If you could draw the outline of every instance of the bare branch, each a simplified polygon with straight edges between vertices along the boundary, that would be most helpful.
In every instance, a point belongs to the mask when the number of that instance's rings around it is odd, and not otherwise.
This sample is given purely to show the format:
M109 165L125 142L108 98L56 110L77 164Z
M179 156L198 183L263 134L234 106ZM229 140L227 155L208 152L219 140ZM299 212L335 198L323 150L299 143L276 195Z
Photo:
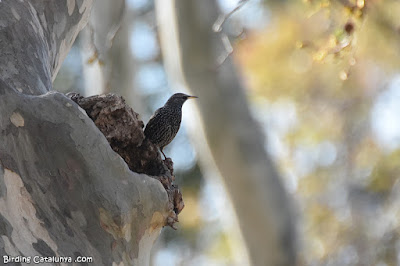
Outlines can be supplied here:
M221 40L223 45L226 52L224 55L220 55L218 58L217 62L217 67L223 64L227 59L233 52L233 48L230 41L228 35L222 32L221 33Z
M215 22L212 27L213 31L216 32L221 32L223 25L227 20L232 15L243 7L249 0L240 0L238 4L233 10L226 14L221 14Z

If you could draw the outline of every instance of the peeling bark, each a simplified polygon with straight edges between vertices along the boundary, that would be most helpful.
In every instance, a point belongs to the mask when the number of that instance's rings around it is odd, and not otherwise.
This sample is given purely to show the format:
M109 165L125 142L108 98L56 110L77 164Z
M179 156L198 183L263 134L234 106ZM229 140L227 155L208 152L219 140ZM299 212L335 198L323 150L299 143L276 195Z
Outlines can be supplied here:
M1 49L0 74L1 79L11 86L11 87L28 94L41 94L50 91L52 87L52 82L55 78L61 65L74 41L78 33L86 24L89 17L92 0L70 1L47 1L43 0L35 1L17 1L5 0L0 2L0 45Z
M107 140L88 116L72 101L60 93L52 92L52 83L62 62L78 33L87 22L92 0L48 1L44 0L26 1L1 0L0 5L0 197L0 255L17 256L70 256L73 260L78 256L92 256L94 265L148 265L151 247L163 227L172 217L169 197L160 181L147 175L132 172L122 158L112 150Z

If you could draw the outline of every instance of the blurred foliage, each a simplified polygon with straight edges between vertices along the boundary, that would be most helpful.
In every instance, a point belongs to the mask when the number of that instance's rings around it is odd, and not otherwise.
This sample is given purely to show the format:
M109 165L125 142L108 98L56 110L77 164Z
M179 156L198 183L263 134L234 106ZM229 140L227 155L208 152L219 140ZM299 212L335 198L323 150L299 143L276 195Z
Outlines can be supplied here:
M296 122L285 132L280 132L279 138L287 152L277 158L283 172L294 174L295 184L293 196L299 210L300 234L300 264L308 265L399 265L400 244L399 237L400 219L398 210L393 205L399 205L398 186L400 174L400 148L394 145L390 151L382 147L371 128L371 113L379 95L386 90L391 79L400 72L400 20L400 1L328 0L307 0L302 2L296 1L273 2L269 5L271 18L268 26L264 30L250 32L247 37L236 44L235 59L241 68L251 98L256 105L261 97L271 103L286 101L294 105L296 112ZM272 124L267 130L275 130Z
M379 159L374 168L371 174L370 179L368 184L368 188L373 191L379 192L383 192L389 191L393 186L399 177L400 169L400 150L396 150L388 155L383 156Z

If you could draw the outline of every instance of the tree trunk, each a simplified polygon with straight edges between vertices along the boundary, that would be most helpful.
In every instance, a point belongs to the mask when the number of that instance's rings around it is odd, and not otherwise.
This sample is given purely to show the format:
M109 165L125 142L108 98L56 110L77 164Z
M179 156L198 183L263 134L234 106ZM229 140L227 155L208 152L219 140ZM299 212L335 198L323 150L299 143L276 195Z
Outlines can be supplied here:
M111 84L112 73L114 65L112 61L110 50L112 51L114 38L119 30L121 25L126 17L125 14L125 0L115 0L111 1L107 0L98 0L93 3L92 13L87 26L80 35L81 39L83 65L85 82L85 94L88 96L110 92L113 88L113 84Z
M214 0L174 0L170 1L158 0L156 6L164 60L174 88L188 87L194 95L199 96L198 105L201 118L190 117L198 126L196 132L205 132L197 134L195 143L209 143L207 148L198 148L201 159L212 157L222 176L234 206L252 265L295 265L295 242L294 225L287 195L282 185L276 169L265 149L263 134L251 115L241 82L230 58L222 66L217 66L217 56L224 53L219 35L212 31L212 26L218 15L218 8ZM208 149L212 156L208 156Z
M43 0L27 1L1 0L0 5L0 197L0 254L3 260L8 259L16 261L36 256L56 257L63 256L71 257L72 262L80 256L90 256L95 265L148 265L150 249L166 221L169 211L168 195L159 181L144 174L138 174L130 171L125 162L112 149L104 136L85 113L73 102L60 93L52 92L52 83L61 64L77 35L88 21L92 0L47 1Z

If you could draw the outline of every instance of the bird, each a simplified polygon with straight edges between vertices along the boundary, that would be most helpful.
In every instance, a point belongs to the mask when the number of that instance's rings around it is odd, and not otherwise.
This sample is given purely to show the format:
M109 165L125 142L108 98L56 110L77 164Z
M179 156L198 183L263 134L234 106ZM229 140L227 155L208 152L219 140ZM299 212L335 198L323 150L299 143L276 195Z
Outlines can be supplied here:
M181 122L182 116L182 107L185 102L189 99L198 98L197 96L192 96L182 93L175 93L168 99L164 106L156 110L145 127L144 134L147 139L159 148L165 159L167 158L162 149L169 144L175 137L179 130Z

